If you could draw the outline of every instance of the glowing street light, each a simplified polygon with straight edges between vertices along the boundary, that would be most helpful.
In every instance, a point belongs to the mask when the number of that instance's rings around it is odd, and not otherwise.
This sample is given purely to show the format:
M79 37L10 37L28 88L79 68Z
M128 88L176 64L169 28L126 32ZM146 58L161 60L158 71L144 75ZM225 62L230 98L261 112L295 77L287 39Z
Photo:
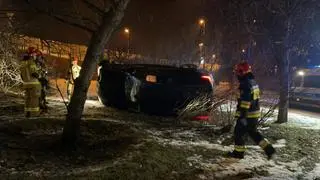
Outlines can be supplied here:
M129 57L130 49L130 29L129 28L125 28L124 31L125 34L127 34L127 39L128 37L127 44L127 54Z
M204 26L206 22L205 21L205 20L201 18L200 20L199 18L199 24L200 26Z
M247 51L244 49L242 49L242 52L245 53Z
M203 18L199 18L198 23L200 32L199 35L200 43L198 44L199 48L200 62L200 67L201 65L206 66L204 65L205 63L205 58L204 60L205 52L205 47L204 40L206 32L205 33L206 29L206 20Z
M125 28L124 31L126 34L130 34L130 32L129 28Z

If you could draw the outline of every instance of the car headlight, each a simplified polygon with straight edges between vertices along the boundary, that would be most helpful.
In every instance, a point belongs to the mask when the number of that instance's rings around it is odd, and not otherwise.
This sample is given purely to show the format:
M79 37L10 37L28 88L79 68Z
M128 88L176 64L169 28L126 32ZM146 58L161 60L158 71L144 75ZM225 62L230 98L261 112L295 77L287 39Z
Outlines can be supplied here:
M298 74L300 76L304 76L305 74L305 72L303 71L298 71L297 75Z

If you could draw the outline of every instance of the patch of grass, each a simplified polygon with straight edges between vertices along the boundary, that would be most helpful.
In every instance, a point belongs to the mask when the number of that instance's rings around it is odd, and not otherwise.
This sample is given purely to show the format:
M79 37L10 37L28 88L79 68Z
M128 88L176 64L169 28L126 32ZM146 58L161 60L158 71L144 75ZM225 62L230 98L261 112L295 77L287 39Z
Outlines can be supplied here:
M130 158L125 161L117 163L101 171L88 174L84 174L73 176L68 177L68 179L76 179L80 178L87 179L101 179L116 180L139 179L183 179L187 180L196 179L196 175L202 172L201 170L190 167L186 159L189 156L193 154L190 151L169 146L165 146L154 142L149 141L142 144L139 148L133 149L131 153Z
M160 125L160 127L163 123L164 125L171 124L177 120L173 117L167 117L153 116L142 113L135 113L124 110L121 110L109 107L90 107L85 110L83 117L89 118L92 117L99 117L108 118L126 121L130 122L141 122L146 123L150 125Z
M286 147L278 149L278 152L277 152L279 160L286 162L297 161L303 159L299 165L305 167L304 171L311 171L315 166L318 161L319 157L320 141L319 142L320 136L320 131L318 130L304 129L296 127L290 127L281 125L273 124L269 130L265 132L267 138L273 141L280 139L286 139Z
M123 124L112 123L104 121L86 121L81 124L81 137L76 149L72 151L66 151L61 145L60 140L64 121L49 119L40 119L32 119L2 124L0 128L0 175L5 175L12 174L7 177L15 177L26 176L35 177L34 172L40 177L49 177L55 174L67 172L75 168L82 168L91 165L98 165L102 163L109 162L128 153L130 147L139 143L143 137L141 133L135 129L127 125ZM33 171L31 175L26 172Z

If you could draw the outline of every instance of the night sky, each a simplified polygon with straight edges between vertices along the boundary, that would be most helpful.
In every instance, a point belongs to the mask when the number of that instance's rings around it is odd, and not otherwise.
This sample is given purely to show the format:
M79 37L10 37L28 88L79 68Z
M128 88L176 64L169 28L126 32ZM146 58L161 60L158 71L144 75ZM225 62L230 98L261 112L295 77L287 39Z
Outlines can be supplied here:
M172 0L133 0L129 7L123 22L123 26L128 26L132 31L132 43L136 50L146 53L152 49L155 51L163 46L169 45L170 46L178 46L182 39L182 32L189 29L194 28L196 29L196 25L198 18L202 15L203 11L201 1ZM122 29L114 36L112 45L110 46L120 44L125 45L126 43L125 37L122 32Z
M129 27L131 31L131 44L136 52L151 55L165 55L163 46L171 48L178 45L182 40L182 31L189 31L187 32L197 31L197 24L198 18L204 14L204 2L197 0L188 1L184 0L132 0L126 12L122 25L112 38L112 42L107 46L110 48L126 48L127 43L126 38L123 32L123 27ZM22 30L24 33L46 39L50 39L77 43L86 44L90 36L83 31L58 22L49 17L35 14L21 14L16 17L19 22L27 22L26 26ZM10 4L12 9L28 9L29 7L24 4L22 0L7 0L6 5ZM189 43L194 43L193 41Z
M231 62L232 59L237 58L242 48L246 48L249 38L247 30L243 26L250 22L250 18L243 22L238 21L239 15L243 15L242 8L237 7L240 2L233 0L131 0L125 15L123 22L112 38L111 42L106 47L110 49L115 49L119 48L126 49L127 45L127 40L124 32L124 27L130 28L131 34L131 48L137 53L154 57L163 58L172 57L177 58L179 54L187 53L197 48L197 36L199 32L198 19L203 16L207 18L206 44L214 50L220 48L221 55L226 62ZM17 13L15 18L17 26L23 24L21 32L25 34L41 38L81 44L88 44L90 37L88 33L68 25L58 22L52 18L43 15L28 13ZM30 10L30 6L26 5L23 0L2 0L2 8L7 9ZM312 62L319 63L319 48L312 48L308 57ZM264 44L263 40L259 43L259 37L254 37L261 49ZM302 60L298 59L297 64L306 62L306 58L302 56ZM268 20L268 17L258 17L261 22ZM33 2L37 1L41 4L46 0L29 0ZM313 29L315 27L304 27L305 31ZM242 27L237 30L237 22L241 23ZM60 7L65 10L71 7ZM69 2L67 1L53 1L56 2ZM279 31L274 28L274 32ZM214 34L218 32L221 34Z

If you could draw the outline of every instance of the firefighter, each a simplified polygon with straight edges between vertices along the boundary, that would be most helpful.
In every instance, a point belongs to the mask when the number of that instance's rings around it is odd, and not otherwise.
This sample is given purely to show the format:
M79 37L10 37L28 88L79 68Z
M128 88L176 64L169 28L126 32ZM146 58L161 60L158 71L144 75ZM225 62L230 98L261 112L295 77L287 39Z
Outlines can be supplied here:
M46 98L47 91L49 87L49 83L47 75L47 69L46 65L45 60L42 53L39 50L37 51L36 62L38 69L39 73L38 71L39 76L38 79L41 85L41 95L39 101L40 110L43 112L47 112L48 110L48 108Z
M25 91L25 113L26 117L37 116L39 115L40 111L39 106L39 102L41 87L40 83L38 80L39 77L38 70L37 66L35 62L36 56L36 49L33 47L29 47L26 54L23 57L20 68L21 73L21 77L23 81L23 87Z
M77 79L79 77L81 68L78 64L78 60L76 56L72 62L72 64L71 68L69 68L67 80L67 97L69 101L71 98L71 96L73 92L74 87L74 83L75 79Z
M239 82L240 98L239 96L238 101L236 115L237 120L236 125L234 131L234 139L235 143L233 152L229 152L227 156L240 159L244 158L245 148L245 135L248 134L254 141L257 144L262 148L269 160L275 152L275 150L268 140L263 137L257 129L258 121L260 117L260 109L259 105L260 91L258 86L251 71L251 68L249 64L245 62L237 64L234 70Z

